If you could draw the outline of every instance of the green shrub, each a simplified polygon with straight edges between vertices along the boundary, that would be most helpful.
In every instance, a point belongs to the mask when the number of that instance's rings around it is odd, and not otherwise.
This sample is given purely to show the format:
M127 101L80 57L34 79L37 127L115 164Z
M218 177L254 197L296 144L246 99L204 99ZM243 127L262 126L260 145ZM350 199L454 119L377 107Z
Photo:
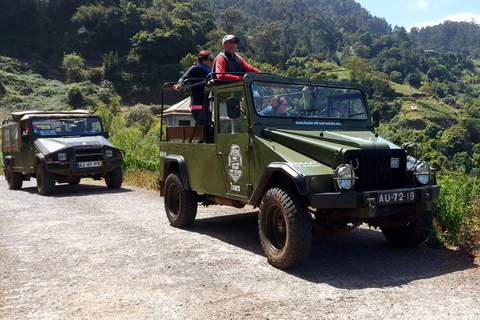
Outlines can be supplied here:
M75 108L80 108L83 106L84 102L84 97L82 92L79 86L75 85L74 85L72 86L71 86L67 93L67 98L68 104Z
M154 121L154 118L152 112L148 106L142 104L138 104L128 110L125 114L125 119L128 126L138 126L144 134L149 130L151 125Z
M6 95L6 88L1 79L0 80L0 97L2 97Z
M139 169L154 172L158 170L159 160L159 146L160 122L158 120L149 127L146 133L143 133L139 126L126 126L126 120L121 116L115 116L111 124L112 129L110 137L110 141L117 147L123 149L126 153L124 161L124 168L128 170L134 170Z
M66 73L66 83L72 83L84 81L86 77L85 72L85 62L82 57L75 53L71 53L73 54L68 54L64 56L62 63L62 67Z
M478 195L479 187L477 177L469 177L463 169L459 176L443 176L439 178L439 183L441 187L440 196L434 201L435 223L436 232L441 240L447 243L458 246L463 249L476 250L480 249L480 211Z

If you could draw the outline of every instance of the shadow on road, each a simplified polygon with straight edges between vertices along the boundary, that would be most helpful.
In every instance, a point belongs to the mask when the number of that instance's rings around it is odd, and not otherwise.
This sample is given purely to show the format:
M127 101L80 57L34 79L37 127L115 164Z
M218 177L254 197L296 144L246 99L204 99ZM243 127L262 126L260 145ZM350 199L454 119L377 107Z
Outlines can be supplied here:
M133 191L127 188L110 189L104 185L99 185L91 183L81 183L77 185L57 184L56 185L52 194L45 196L48 197L60 197L83 196L89 196L95 194L105 194L122 193L129 192ZM19 191L27 192L33 194L38 193L36 186L23 186Z
M380 231L362 227L350 233L332 236L318 236L314 238L310 257L303 265L284 271L292 275L313 283L326 283L335 287L348 289L381 288L401 285L418 280L436 277L442 275L477 267L472 259L465 256L462 252L444 248L433 248L423 244L415 248L399 248L392 245L386 240ZM207 235L259 255L263 255L258 235L257 220L257 210L252 212L207 218L198 218L192 226L189 231Z

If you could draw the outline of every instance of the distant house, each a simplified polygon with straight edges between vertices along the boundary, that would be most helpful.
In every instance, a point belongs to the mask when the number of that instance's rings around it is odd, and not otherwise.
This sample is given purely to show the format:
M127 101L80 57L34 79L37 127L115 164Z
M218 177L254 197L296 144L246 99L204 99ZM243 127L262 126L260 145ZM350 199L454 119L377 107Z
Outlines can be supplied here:
M415 105L411 105L410 108L411 111L417 111L417 106Z
M172 106L163 112L164 122L169 126L190 126L194 125L194 120L190 112L190 97L185 99Z
M440 54L434 50L423 50L425 54L427 54L429 56L437 56Z

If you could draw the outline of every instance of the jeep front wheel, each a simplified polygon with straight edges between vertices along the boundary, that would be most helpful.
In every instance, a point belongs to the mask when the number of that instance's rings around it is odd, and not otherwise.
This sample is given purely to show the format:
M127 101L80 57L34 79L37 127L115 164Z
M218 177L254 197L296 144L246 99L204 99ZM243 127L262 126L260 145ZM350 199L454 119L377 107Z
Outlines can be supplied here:
M121 187L123 180L123 172L121 167L117 167L106 175L105 180L105 182L108 188L113 189L117 189Z
M274 266L281 269L289 268L298 265L308 258L310 252L312 241L312 218L301 199L292 189L280 187L269 189L265 194L261 202L258 224L260 239L263 250L267 257L269 263Z
M54 189L55 185L55 175L52 173L46 170L45 166L40 164L38 167L36 175L37 189L39 194L42 195L47 195L52 193Z
M10 190L17 190L21 189L23 183L22 174L23 173L17 172L12 172L10 165L6 165L5 176Z
M408 224L404 226L396 227L386 227L380 229L388 241L397 246L406 247L413 247L425 241L429 235L433 225L433 215L432 211L425 211L427 212L420 213L416 219Z
M197 212L197 194L194 192L186 190L182 180L178 172L172 172L167 178L165 182L165 194L164 201L167 217L171 225L175 227L182 228L189 226L194 222Z

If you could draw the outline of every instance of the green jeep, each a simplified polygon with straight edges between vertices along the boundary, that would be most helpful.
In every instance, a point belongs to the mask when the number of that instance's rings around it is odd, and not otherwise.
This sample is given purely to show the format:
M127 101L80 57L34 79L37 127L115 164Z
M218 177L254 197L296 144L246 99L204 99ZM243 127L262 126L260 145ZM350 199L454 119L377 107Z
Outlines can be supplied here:
M42 195L50 194L54 191L55 181L77 185L82 178L88 177L98 180L104 177L107 187L112 188L120 188L123 180L122 166L124 154L123 150L117 149L106 139L108 135L103 130L101 118L89 111L81 110L74 111L25 111L12 113L11 118L3 121L2 126L2 140L3 168L9 189L17 190L22 187L23 181L28 180L32 177L36 178L38 193Z
M415 159L411 153L380 137L374 130L380 120L378 111L370 114L364 90L358 84L294 78L265 74L248 73L242 82L226 83L208 77L204 82L206 89L204 112L209 105L213 113L214 126L167 127L165 141L160 142L160 195L164 197L166 213L170 223L173 227L184 228L193 223L196 216L198 203L228 205L241 208L246 204L259 207L258 225L261 244L270 264L279 268L288 268L302 263L309 256L313 233L334 234L351 231L363 223L379 228L391 243L401 246L414 246L426 240L432 226L432 201L439 195L439 187L436 183L435 171L427 163ZM284 114L272 113L271 101L278 101L278 97L285 97L288 107Z

